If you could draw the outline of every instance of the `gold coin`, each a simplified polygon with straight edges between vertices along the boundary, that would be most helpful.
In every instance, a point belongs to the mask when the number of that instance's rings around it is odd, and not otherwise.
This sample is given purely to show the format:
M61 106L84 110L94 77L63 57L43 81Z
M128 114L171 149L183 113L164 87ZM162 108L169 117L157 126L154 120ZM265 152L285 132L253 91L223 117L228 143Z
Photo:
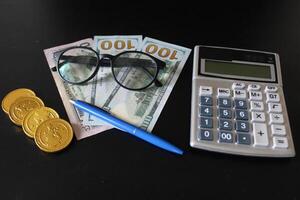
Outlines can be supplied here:
M40 149L46 152L56 152L61 150L68 146L71 142L73 137L73 131L71 125L66 121L62 119L54 118L53 119L49 119L40 124L37 129L35 133L34 138L35 142Z
M10 107L9 112L9 116L12 121L17 125L22 125L23 120L24 118L28 113L36 108L38 108L44 106L44 104L40 98L33 96L31 97L19 97Z
M1 105L4 112L8 114L10 106L20 97L33 96L35 96L35 94L32 90L24 88L18 88L20 89L16 89L8 93L3 99Z
M49 119L55 118L59 118L59 116L56 111L50 108L46 107L39 107L41 108L37 108L29 112L25 117L22 124L23 131L24 131L26 135L32 138L33 138L36 131L36 130L41 123Z

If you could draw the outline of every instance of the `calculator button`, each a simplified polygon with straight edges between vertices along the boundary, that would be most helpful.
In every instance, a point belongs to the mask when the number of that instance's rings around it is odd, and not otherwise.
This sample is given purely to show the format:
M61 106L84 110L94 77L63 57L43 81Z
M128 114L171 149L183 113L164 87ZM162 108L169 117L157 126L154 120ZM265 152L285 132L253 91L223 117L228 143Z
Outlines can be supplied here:
M262 100L262 92L252 91L250 91L249 94L249 99L252 100L257 100L255 101L259 100Z
M273 137L273 147L276 148L288 148L288 142L286 137Z
M237 99L245 99L247 97L246 90L234 90L234 98Z
M279 94L277 93L268 93L266 94L267 98L267 102L279 102L280 100Z
M282 107L280 103L268 103L268 111L271 112L282 112Z
M259 101L250 101L250 107L251 111L263 111L264 110L264 106L263 102Z
M231 95L231 90L227 88L218 88L217 90L218 94L218 97L230 97Z
M265 122L265 113L263 112L252 112L251 115L253 123L254 122Z
M235 116L237 120L248 120L248 111L242 110L236 110L235 112Z
M233 134L230 132L221 131L220 133L219 131L219 142L222 143L233 143Z
M235 126L236 130L236 131L241 132L249 132L249 123L244 121L236 121L236 128Z
M212 112L212 107L205 106L201 106L200 109L200 115L202 116L211 117L213 115Z
M253 128L254 144L256 146L268 146L269 144L268 138L267 125L264 123L253 123Z
M203 105L212 106L212 97L206 96L201 96L200 99L200 104Z
M236 100L234 101L235 103L235 108L238 109L247 109L247 102L244 100Z
M198 139L202 140L206 140L211 141L213 140L213 134L212 130L207 130L201 129L200 132L199 136L198 134Z
M244 89L245 88L245 84L243 83L237 82L239 83L233 83L232 88L233 89Z
M212 118L202 117L200 119L200 127L203 128L213 128L213 119Z
M283 135L281 136L286 135L286 130L284 125L278 125L272 124L271 127L272 135Z
M278 88L275 86L266 86L265 88L265 92L277 92Z
M231 99L227 98L219 98L218 101L218 106L221 107L231 108L232 104L231 106Z
M246 133L247 134L243 133L238 133L237 136L237 143L240 144L250 145L251 143L251 135Z
M219 107L218 114L219 118L223 118L230 119L232 118L232 111L230 109L220 108Z
M222 130L226 130L231 131L232 129L232 122L230 120L220 119L219 122L219 129Z
M252 90L255 90L256 91L261 89L261 86L257 84L249 84L248 86L248 90L254 91Z
M211 96L213 92L213 91L212 87L206 86L200 86L200 96Z
M270 122L271 124L275 123L273 124L279 123L280 124L284 123L283 115L282 114L270 113Z

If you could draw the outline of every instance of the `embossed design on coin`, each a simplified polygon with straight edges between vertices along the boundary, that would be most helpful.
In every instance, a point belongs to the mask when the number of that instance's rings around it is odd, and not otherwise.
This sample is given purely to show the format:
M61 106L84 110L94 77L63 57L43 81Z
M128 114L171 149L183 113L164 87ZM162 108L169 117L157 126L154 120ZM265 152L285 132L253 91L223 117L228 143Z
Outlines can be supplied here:
M40 98L33 96L31 97L21 97L16 100L15 103L12 104L9 110L9 116L12 121L17 125L22 125L23 120L24 118L28 113L36 108L38 108L44 106L44 104Z
M59 118L59 116L56 111L50 108L46 107L42 107L33 110L26 115L23 121L22 126L23 130L27 136L33 138L36 131L36 130L41 123L49 119L55 118Z
M43 123L39 125L36 131L34 136L35 142L40 149L46 152L56 152L61 150L68 146L72 140L73 136L73 131L70 124L66 121L61 119L55 118L54 118L43 122Z
M24 88L18 88L20 89L16 89L8 93L3 99L1 105L4 112L8 114L10 106L20 97L33 96L35 96L35 94L32 90Z

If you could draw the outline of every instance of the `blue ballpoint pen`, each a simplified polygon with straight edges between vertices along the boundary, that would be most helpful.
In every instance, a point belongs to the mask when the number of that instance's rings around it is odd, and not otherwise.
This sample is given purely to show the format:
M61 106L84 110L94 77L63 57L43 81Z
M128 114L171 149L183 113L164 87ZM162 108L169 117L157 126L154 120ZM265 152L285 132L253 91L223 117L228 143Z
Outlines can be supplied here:
M154 135L126 122L114 116L100 108L82 101L78 100L72 101L74 100L70 100L70 104L71 103L77 108L90 114L95 116L105 122L113 126L118 129L122 130L148 142L156 146L169 151L175 153L182 155L183 151L175 146L164 140Z

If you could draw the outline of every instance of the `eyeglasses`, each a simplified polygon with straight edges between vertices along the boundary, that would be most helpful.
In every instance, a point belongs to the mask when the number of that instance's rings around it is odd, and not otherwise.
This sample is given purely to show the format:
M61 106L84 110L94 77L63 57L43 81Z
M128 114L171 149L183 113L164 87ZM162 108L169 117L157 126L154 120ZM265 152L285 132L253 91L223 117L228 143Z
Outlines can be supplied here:
M97 74L100 67L111 67L113 76L117 83L124 88L131 90L141 90L148 87L154 83L158 87L162 86L161 82L157 80L157 77L160 69L163 69L166 65L166 63L146 53L137 51L125 51L114 56L105 54L100 55L94 50L88 47L72 47L63 51L58 58L57 67L52 71L57 71L62 79L67 82L73 84L82 84L87 82L93 78Z

